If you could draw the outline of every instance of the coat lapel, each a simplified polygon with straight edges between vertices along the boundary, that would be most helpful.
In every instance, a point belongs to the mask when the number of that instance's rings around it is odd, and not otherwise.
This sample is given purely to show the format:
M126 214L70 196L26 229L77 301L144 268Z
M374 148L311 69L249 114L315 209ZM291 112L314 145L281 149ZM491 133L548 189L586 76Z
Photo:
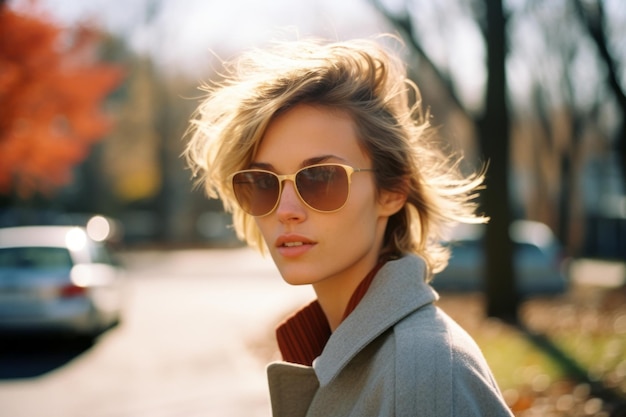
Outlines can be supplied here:
M282 362L270 364L267 369L273 416L304 417L315 394L319 386L319 384L313 368L309 367Z
M397 260L387 262L378 273L367 293L356 308L337 329L332 335L322 354L314 363L314 368L321 386L328 384L361 350L399 321L421 307L435 301L438 297L435 291L424 281L425 271L425 262L420 258L413 255L407 255ZM392 285L386 283L390 279L398 280Z

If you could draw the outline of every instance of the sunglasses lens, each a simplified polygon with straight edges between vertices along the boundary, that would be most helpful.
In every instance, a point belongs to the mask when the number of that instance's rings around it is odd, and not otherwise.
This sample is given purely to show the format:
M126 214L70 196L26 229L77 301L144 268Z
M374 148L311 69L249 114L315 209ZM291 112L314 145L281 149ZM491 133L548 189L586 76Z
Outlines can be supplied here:
M347 172L341 165L320 165L303 169L299 171L296 177L296 185L301 197L308 205L317 210L324 211L334 211L340 209L345 203L347 199L349 191L349 184Z
M298 171L295 177L296 187L300 196L311 208L325 212L335 211L343 207L348 197L349 191L349 174L343 166L329 164L308 167ZM237 173L232 177L232 184L235 196L239 204L244 211L253 216L263 216L269 214L276 206L280 197L280 178L271 172L250 170Z
M259 171L248 171L238 173L233 177L232 182L234 192L238 202L243 210L253 216L262 216L267 214L274 208L279 197L280 188L278 178L271 173Z

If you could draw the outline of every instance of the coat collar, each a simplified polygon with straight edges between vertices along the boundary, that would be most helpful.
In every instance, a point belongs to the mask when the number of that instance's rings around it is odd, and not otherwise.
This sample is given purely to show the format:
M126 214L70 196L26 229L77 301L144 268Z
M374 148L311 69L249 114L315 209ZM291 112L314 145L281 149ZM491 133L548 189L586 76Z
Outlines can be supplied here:
M367 293L355 309L332 334L321 356L314 361L313 366L321 386L328 384L359 352L375 339L405 317L421 307L434 302L438 299L438 295L424 280L426 272L425 262L420 258L414 255L407 255L399 259L387 262L378 273Z

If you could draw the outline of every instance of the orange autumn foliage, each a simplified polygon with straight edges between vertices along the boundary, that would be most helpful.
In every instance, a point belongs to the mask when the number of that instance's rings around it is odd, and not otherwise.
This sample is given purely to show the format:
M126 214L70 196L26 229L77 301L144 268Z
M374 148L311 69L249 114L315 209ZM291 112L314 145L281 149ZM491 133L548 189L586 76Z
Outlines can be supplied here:
M97 58L98 34L93 30L82 28L69 31L37 18L18 14L5 7L0 6L0 194L15 193L25 198L37 192L48 193L69 182L72 177L72 168L86 158L92 144L101 139L112 127L111 122L102 111L101 106L107 95L121 83L122 70L116 66L99 63Z

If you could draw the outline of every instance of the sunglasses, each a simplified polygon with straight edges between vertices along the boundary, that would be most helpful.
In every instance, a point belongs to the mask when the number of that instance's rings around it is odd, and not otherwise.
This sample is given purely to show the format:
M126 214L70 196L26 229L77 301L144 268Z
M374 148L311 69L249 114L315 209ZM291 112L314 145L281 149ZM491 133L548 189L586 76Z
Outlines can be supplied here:
M351 177L353 173L370 171L374 169L355 168L340 164L318 164L305 167L293 174L285 175L279 175L273 172L259 169L251 169L239 171L231 175L230 181L236 198L241 208L247 213L253 216L260 217L272 213L278 205L281 195L284 181L289 180L294 183L297 194L307 207L319 212L334 212L340 210L346 204L350 191Z

